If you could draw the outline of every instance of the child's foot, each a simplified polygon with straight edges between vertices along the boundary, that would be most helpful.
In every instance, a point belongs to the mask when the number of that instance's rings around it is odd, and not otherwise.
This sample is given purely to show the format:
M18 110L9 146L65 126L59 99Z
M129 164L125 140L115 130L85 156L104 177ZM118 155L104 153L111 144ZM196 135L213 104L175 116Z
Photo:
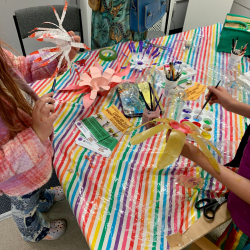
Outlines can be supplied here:
M61 186L55 186L57 187L52 187L51 189L55 195L54 200L54 202L60 201L66 198L66 197Z
M67 225L67 224L66 220L61 219L63 220L59 220L51 222L50 223L50 229L46 237L43 238L43 240L55 240L62 236L66 229Z

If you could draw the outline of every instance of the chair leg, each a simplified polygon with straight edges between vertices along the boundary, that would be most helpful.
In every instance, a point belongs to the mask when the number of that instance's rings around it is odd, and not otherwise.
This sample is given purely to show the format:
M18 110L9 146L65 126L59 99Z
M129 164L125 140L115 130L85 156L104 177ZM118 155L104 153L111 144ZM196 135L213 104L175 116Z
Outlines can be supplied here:
M21 35L18 24L15 14L13 17L17 32L18 36L22 51L24 57L25 55L26 57L26 54L24 46Z

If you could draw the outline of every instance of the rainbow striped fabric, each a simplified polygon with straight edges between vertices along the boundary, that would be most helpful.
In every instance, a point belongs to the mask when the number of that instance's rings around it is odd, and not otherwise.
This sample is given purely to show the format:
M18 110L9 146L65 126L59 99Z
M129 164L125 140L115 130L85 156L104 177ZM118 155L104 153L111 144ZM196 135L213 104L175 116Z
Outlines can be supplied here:
M120 103L115 90L111 90L106 96L98 97L93 106L86 111L82 104L82 95L74 96L72 92L57 92L54 98L68 101L62 104L59 100L56 106L56 112L60 115L55 123L54 156L54 167L79 225L91 249L165 249L169 248L166 237L168 235L187 230L202 214L193 207L196 200L202 197L215 197L227 191L225 187L200 168L182 157L173 165L159 171L155 168L158 158L162 154L165 141L163 132L136 146L129 145L130 138L135 134L141 132L143 128L133 131L132 135L124 136L112 153L111 158L105 158L75 144L75 140L80 133L74 125L75 121L92 115L114 104L120 109ZM179 59L193 66L199 72L193 79L207 85L215 85L220 77L215 70L211 72L208 65L216 65L221 70L225 69L230 55L223 53L216 53L215 49L222 27L222 23L152 40L155 44L172 46L173 50L164 52L155 60L160 66L172 58ZM210 108L208 104L206 108L215 113L217 118L214 131L215 145L222 152L225 162L231 160L234 153L245 130L245 123L243 118L227 112L217 105ZM117 51L118 57L116 61L106 62L99 59L97 51L93 51L85 66L80 70L86 70L97 61L105 68L116 68L118 59L123 67L127 65L129 59L122 54L131 57L127 43L121 43L113 47ZM176 183L176 177L181 174L205 178L204 186L201 190L185 188ZM195 34L199 34L204 39L199 39L199 46L184 52L181 48L181 43L177 40L191 38ZM57 82L56 89L61 89L76 82L77 73L67 71ZM33 88L41 96L51 90L52 81L45 80L33 83ZM204 94L197 101L188 102L189 107L201 107L204 103ZM248 102L248 96L240 90L237 94L239 100ZM240 67L244 73L249 67L249 62L244 58ZM142 118L130 118L134 126L140 125ZM178 107L173 107L171 114L174 119L176 115ZM75 60L84 59L88 54L79 54ZM132 71L127 77L131 77Z
M217 241L216 244L220 249L225 250L249 250L250 248L250 241L249 237L240 230L234 223L235 222L231 222L223 233Z

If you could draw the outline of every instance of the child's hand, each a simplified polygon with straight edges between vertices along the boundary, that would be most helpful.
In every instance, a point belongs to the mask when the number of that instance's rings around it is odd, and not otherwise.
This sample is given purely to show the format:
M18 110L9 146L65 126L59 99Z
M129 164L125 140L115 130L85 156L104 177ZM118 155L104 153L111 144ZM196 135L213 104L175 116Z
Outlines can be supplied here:
M69 52L69 57L70 61L72 61L76 55L76 54L80 49L81 48L73 47L72 46L70 53ZM80 42L81 40L79 36L75 36L75 33L73 31L69 31L68 34L73 38L71 39L75 41L73 42ZM66 67L67 69L67 62L65 58L64 57L61 64L62 66L60 67ZM61 55L57 57L58 62L59 62ZM62 71L61 73L63 73Z
M210 100L209 103L211 106L215 103L217 103L221 105L223 107L228 111L232 111L233 106L234 106L237 101L233 99L231 95L229 94L225 88L219 86L217 89L214 87L208 87L209 92L208 93L205 98L208 99L211 93L213 93L213 95Z
M58 115L56 114L50 114L55 111L54 110L54 105L55 101L52 97L54 92L50 92L52 93L46 94L36 101L32 114L32 120L33 124L32 125L34 131L43 144L43 142L45 142L52 133L53 129L53 124L56 119L57 119Z
M73 59L76 55L76 54L80 49L81 48L72 47L70 52L69 55L70 60L74 60ZM69 31L68 34L72 37L75 42L79 42L81 41L80 36L75 36L75 33L73 31Z

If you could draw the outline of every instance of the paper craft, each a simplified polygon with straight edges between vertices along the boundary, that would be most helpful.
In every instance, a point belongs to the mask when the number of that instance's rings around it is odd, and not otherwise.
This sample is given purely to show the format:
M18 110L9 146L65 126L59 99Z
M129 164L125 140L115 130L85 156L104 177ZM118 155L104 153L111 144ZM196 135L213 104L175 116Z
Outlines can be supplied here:
M117 72L120 70L120 64L118 61L118 66L116 72L114 69L108 68L104 71L103 72L103 67L96 62L94 67L90 67L90 74L85 71L84 72L80 74L80 80L79 85L72 85L60 90L61 91L74 91L79 90L73 94L89 93L83 97L83 104L85 108L86 109L90 107L92 105L96 98L98 93L101 94L105 93L111 88L122 82L122 81L121 77L129 73L130 68L130 64L128 64L127 68L121 72ZM111 81L114 84L110 85Z
M195 100L199 98L202 93L204 93L207 87L206 86L196 82L195 81L194 86L193 86L189 88L184 90L186 93L186 97L182 99L186 100L184 101L191 100Z
M136 44L132 41L131 40L128 46L130 51L132 55L130 62L131 64L131 69L139 70L139 72L146 68L152 67L152 66L158 64L153 61L160 55L159 48L152 48L154 47L150 44L148 48L144 49L143 46L144 42L143 41L139 41L139 52L136 51L135 45ZM123 55L127 57L125 54Z
M113 104L111 107L95 115L76 122L76 125L82 133L78 137L76 140L77 144L100 154L106 157L108 157L117 144L131 124Z
M194 139L210 162L216 171L220 172L218 164L212 154L206 146L205 142L214 149L217 154L221 157L221 155L217 148L216 148L207 140L203 136L200 132L200 128L188 121L183 121L181 124L171 119L165 118L156 118L150 122L162 122L165 124L160 124L147 130L140 133L131 138L130 142L133 146L141 143L158 133L165 130L171 130L170 134L163 153L157 164L157 169L163 169L176 161L180 155L181 152L186 141L186 136L189 135ZM130 130L130 132L141 127L141 126L145 126L148 122Z
M48 23L53 25L58 28L46 28L38 27L30 32L36 31L28 37L33 38L37 38L36 40L40 41L51 42L57 45L56 47L48 47L40 49L30 54L39 54L43 52L47 52L49 53L44 53L34 61L37 62L41 62L40 66L44 66L60 56L59 62L55 72L52 77L56 79L57 75L62 63L64 58L67 62L69 67L71 68L72 64L69 58L69 54L72 47L82 48L90 50L85 44L76 42L73 39L63 27L62 24L66 14L67 8L67 2L66 0L62 15L60 19L55 7L51 6L53 9L57 20L59 25L49 22L43 22Z
M204 178L197 177L193 176L179 175L177 178L177 182L181 185L187 188L199 189L203 189L202 188L204 184Z

